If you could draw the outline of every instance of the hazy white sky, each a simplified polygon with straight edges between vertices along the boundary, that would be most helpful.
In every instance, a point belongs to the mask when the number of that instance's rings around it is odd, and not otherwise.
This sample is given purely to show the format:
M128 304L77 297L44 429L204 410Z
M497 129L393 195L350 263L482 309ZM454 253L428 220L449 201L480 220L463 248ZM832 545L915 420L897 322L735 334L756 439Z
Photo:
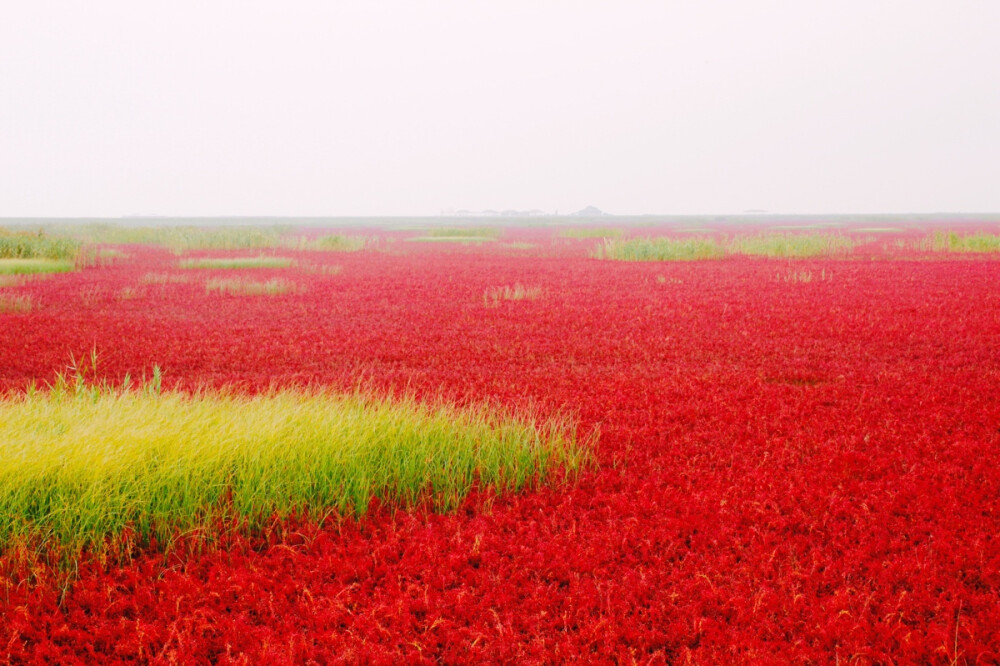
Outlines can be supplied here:
M1000 1L910 0L615 2L520 0L436 2L212 1L158 3L93 0L89 2L7 2L0 23L0 215L355 215L436 214L444 208L575 210L589 204L620 214L734 212L752 208L781 212L883 212L1000 211Z

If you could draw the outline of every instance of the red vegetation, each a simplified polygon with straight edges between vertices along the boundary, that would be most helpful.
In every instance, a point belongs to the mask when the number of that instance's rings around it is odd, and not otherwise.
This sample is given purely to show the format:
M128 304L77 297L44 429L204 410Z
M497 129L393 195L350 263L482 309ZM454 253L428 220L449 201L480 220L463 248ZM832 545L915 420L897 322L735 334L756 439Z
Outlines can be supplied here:
M224 543L184 557L141 552L129 566L84 563L68 589L41 570L32 584L10 574L0 579L0 661L68 663L121 659L188 663L415 662L835 662L996 663L1000 655L1000 262L991 260L725 260L689 263L619 263L585 258L587 242L550 240L534 232L548 246L537 252L486 246L459 250L407 243L398 251L296 256L343 266L337 275L299 269L255 270L253 280L282 276L303 289L267 298L206 294L201 271L191 283L139 284L145 272L177 272L168 253L148 248L115 265L41 279L21 288L37 305L31 313L0 316L0 388L17 388L65 370L68 360L97 349L104 374L112 380L160 364L168 385L232 384L248 390L289 383L350 386L360 379L417 393L577 410L585 427L600 426L599 467L574 486L493 498L472 497L457 514L377 510L361 523L276 525L270 533ZM486 289L516 283L543 288L542 298L483 307ZM829 278L793 283L780 278L794 270ZM18 569L9 552L3 570Z

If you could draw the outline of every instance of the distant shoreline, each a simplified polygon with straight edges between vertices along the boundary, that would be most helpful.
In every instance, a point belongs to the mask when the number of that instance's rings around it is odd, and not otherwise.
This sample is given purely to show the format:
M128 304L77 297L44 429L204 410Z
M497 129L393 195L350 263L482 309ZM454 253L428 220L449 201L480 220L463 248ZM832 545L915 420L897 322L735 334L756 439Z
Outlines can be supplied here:
M445 225L453 226L467 224L473 225L526 226L599 223L603 225L660 224L664 225L702 223L732 227L800 223L842 225L879 222L899 225L985 223L1000 223L1000 212L966 213L947 212L927 213L787 214L747 212L734 214L667 214L586 216L572 215L490 216L475 215L379 216L139 216L112 217L90 216L0 217L0 226L29 226L107 224L125 226L261 226L270 225L293 226L370 226L374 227L418 224L426 226Z

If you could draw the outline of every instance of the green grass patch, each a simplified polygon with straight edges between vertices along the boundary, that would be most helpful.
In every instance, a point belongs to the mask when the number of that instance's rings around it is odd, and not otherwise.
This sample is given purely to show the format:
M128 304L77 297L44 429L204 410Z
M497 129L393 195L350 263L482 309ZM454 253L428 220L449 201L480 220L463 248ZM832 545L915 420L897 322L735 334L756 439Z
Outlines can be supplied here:
M540 422L483 407L464 408L355 394L341 395L320 391L286 390L250 397L223 392L203 392L192 395L161 391L158 370L152 381L139 388L93 387L60 378L51 391L30 391L0 399L0 548L24 543L37 549L53 543L71 555L85 548L98 550L128 528L144 544L154 534L161 546L179 533L209 526L217 519L236 520L250 530L269 523L274 518L308 511L311 516L364 514L373 498L406 506L426 501L439 510L455 508L476 484L512 492L578 469L590 460L590 447L577 439L575 423L561 417Z
M592 254L595 258L625 261L687 261L719 258L725 254L725 248L715 239L708 237L701 237L677 239L665 237L655 238L606 239L596 247Z
M71 271L76 268L75 260L40 258L1 258L0 263L0 275L21 275L45 273L59 273Z
M586 227L582 228L572 228L559 230L559 237L584 239L589 238L617 238L623 236L623 230L619 228L597 227Z
M283 268L291 266L294 262L291 258L271 256L259 256L255 257L224 257L194 258L181 260L179 264L180 268L189 269L236 269L259 268Z
M375 239L370 237L358 235L338 235L325 235L314 238L300 238L288 244L288 246L301 250L340 252L355 252L365 249L374 243Z
M205 287L207 293L218 292L231 295L277 295L291 292L294 288L294 284L286 280L274 279L262 282L240 279L213 279L206 282Z
M991 253L1000 252L1000 235L985 233L962 234L952 231L936 231L931 235L917 242L917 249L936 252L963 253Z
M438 227L425 230L423 235L406 239L413 242L443 242L476 243L491 242L498 239L502 230L497 227Z
M678 238L665 237L621 239L606 239L590 254L596 258L629 261L685 261L715 259L734 254L757 256L798 258L805 257L826 256L847 253L862 241L845 235L824 233L764 233L760 234L736 236L726 241L706 236Z
M81 254L82 246L80 242L74 239L66 237L51 236L42 231L34 232L16 232L0 227L0 259L41 259L67 261L72 264Z
M108 224L64 228L66 234L92 244L126 245L130 244L166 246L178 254L193 250L237 250L274 248L282 246L284 227L257 227L241 226L219 227L174 226L152 227L138 227Z
M846 235L825 233L766 233L756 235L735 237L728 244L728 251L739 254L772 257L788 257L795 258L825 256L846 253L854 248L857 241Z

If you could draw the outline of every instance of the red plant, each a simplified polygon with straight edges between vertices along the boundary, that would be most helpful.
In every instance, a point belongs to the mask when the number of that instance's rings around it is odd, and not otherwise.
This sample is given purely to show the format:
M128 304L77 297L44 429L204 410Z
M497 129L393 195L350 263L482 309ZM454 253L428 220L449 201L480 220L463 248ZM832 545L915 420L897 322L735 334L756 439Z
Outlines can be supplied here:
M232 385L253 392L277 383L352 387L358 381L423 395L579 412L584 428L600 427L599 466L574 485L503 497L474 496L452 515L379 507L362 522L285 522L249 539L234 533L169 553L136 549L130 563L84 561L72 585L10 552L2 554L0 659L12 662L175 661L187 663L414 662L829 662L836 661L993 663L1000 659L1000 399L1000 261L961 259L915 261L730 259L689 263L620 263L586 258L587 241L550 240L546 232L529 230L533 251L484 246L456 251L414 244L403 253L362 252L335 256L339 274L299 269L254 270L257 280L283 276L301 287L286 294L251 298L206 292L200 281L141 284L145 272L172 272L172 256L154 249L137 250L132 260L28 283L34 310L0 317L0 388L21 389L32 379L42 381L96 347L103 375L114 382L159 364L170 386ZM483 306L486 289L516 283L539 286L544 297ZM778 280L789 269L832 277L808 282Z

